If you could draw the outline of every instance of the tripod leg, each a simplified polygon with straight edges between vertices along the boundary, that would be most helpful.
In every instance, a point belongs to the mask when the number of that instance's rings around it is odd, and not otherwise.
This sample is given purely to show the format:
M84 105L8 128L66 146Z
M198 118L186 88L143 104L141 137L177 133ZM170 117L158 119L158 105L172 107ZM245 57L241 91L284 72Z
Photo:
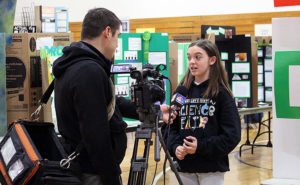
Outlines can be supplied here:
M161 144L163 149L170 164L170 166L173 172L174 172L178 182L181 185L183 185L183 183L179 175L175 165L169 153L165 144L160 130L158 130L158 133L160 141Z
M144 154L145 164L144 169L142 171L141 176L142 174L142 179L141 181L143 185L145 185L146 181L147 171L148 165L149 155L150 147L152 143L151 139L146 139L145 144Z
M148 165L148 162L150 147L152 143L151 139L152 133L151 129L145 129L143 130L138 130L136 134L135 144L131 161L131 165L129 177L128 181L128 185L145 185L146 181L146 177ZM138 148L138 140L141 139L146 139L144 145L145 143L145 146L143 156L137 156Z
M138 145L138 140L139 139L135 138L134 148L131 160L131 165L128 181L128 185L133 185L136 178L136 174L137 175L135 171L134 172L132 164L136 161L136 160Z

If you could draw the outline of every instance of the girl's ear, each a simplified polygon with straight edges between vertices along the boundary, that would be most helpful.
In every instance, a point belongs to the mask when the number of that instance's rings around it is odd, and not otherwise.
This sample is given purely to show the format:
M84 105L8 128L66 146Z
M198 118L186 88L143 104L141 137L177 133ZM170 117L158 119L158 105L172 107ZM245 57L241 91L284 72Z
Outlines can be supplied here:
M211 56L213 57L210 57L209 61L209 65L213 65L216 61L216 56Z

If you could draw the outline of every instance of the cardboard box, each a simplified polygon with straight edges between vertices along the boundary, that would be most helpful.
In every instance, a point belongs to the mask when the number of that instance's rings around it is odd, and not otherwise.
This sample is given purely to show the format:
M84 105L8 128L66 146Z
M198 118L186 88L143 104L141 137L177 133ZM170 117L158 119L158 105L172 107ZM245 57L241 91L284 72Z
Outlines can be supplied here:
M38 63L39 63L37 55L36 46L36 34L14 34L12 40L12 44L6 46L6 80L7 108L7 123L9 124L17 119L30 119L30 113L34 111L38 104L38 98L41 94L41 81L36 81L36 79L31 79L31 69L33 74L35 73L32 71L39 68Z
M169 76L172 86L172 95L175 90L178 84L178 44L176 43L169 43Z
M172 40L178 43L187 43L195 41L201 39L201 35L199 34L200 35L196 34L180 34L178 35L172 35Z
M35 33L26 33L22 34L13 34L12 43L11 45L7 45L6 50L6 83L7 87L6 91L7 97L7 123L9 124L17 119L30 119L31 113L35 111L39 104L38 102L42 94L42 77L45 74L42 74L40 54L40 49L50 44L49 49L51 52L55 52L55 49L61 44L66 45L70 44L73 39L73 35L69 33L55 33L51 34ZM42 113L39 120L44 121L44 117Z

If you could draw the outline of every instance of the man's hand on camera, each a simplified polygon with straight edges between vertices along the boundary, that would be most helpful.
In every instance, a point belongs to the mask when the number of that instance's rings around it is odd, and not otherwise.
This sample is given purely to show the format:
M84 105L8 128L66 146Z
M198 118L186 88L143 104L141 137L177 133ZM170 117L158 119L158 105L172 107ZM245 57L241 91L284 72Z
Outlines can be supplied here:
M168 124L169 118L170 106L165 104L164 104L160 106L160 110L162 111L163 115L163 121ZM173 115L172 113L172 118L170 120L170 124L172 124L174 119L175 119L178 113L176 112L178 111L174 111ZM174 107L174 105L170 107L173 109Z

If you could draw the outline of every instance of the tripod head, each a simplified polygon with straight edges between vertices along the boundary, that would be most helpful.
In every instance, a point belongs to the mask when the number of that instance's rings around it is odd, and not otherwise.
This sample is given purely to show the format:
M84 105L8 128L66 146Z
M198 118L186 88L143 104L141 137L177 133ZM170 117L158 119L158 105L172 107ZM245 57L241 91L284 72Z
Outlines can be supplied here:
M149 107L150 108L145 108L139 107L138 106L137 111L139 115L139 119L141 122L141 128L155 128L156 126L157 125L153 123L156 123L157 120L157 116L159 119L162 115L162 112L160 110L160 106L155 104L154 104Z

